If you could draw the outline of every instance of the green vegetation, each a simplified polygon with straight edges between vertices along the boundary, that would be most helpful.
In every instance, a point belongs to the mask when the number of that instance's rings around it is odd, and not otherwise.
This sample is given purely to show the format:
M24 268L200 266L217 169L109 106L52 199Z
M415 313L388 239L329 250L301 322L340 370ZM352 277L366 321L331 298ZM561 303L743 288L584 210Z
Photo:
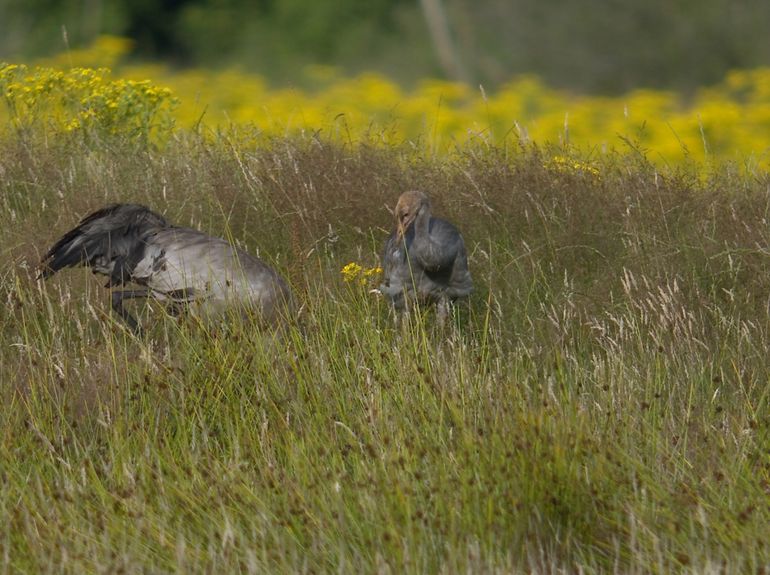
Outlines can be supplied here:
M639 88L667 89L687 92L720 81L729 71L770 65L766 26L770 16L770 4L753 0L622 0L589 6L577 0L441 0L455 63L462 75L452 75L434 49L423 9L426 0L257 0L0 0L3 30L0 40L0 60L23 60L89 45L101 34L123 35L135 41L138 57L189 67L242 67L283 85L299 82L298 71L309 65L335 65L347 76L370 70L383 74L406 87L426 78L465 79L470 86L484 85L491 92L521 74L536 74L550 86L591 94L617 94Z
M570 149L470 142L448 155L428 156L409 145L344 144L319 137L273 138L242 128L209 136L175 132L162 149L112 137L107 144L77 132L61 139L25 138L9 133L0 139L0 226L3 230L0 374L0 566L8 572L375 572L407 573L489 571L756 572L770 563L770 420L768 416L770 275L767 176L726 165L709 171L690 165L661 171L639 154L582 158ZM227 331L211 331L168 316L157 304L137 305L150 334L138 341L110 316L107 292L86 270L66 271L40 286L34 268L43 250L87 212L112 200L144 202L178 222L227 236L269 260L289 279L304 308L283 339L270 345L241 318ZM432 196L437 211L462 225L478 290L445 333L436 329L430 311L395 329L383 301L368 292L397 193L416 186Z

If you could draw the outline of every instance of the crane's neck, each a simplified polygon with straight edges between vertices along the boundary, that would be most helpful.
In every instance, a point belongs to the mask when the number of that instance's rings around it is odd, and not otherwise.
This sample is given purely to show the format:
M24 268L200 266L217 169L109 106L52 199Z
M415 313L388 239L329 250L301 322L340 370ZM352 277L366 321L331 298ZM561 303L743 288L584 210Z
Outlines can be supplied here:
M426 209L420 211L415 219L414 223L415 235L416 238L427 238L429 234L430 211Z

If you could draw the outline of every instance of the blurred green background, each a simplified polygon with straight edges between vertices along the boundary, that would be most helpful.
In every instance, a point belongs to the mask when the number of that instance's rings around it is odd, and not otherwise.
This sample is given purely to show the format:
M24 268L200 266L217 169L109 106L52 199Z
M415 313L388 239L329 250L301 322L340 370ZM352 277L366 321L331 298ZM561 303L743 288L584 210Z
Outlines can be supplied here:
M687 93L696 87L718 82L728 70L770 65L770 48L765 27L770 20L770 3L759 0L611 0L596 3L577 0L69 0L0 0L0 60L13 61L52 54L90 44L99 34L123 35L135 40L134 58L160 60L179 66L236 66L259 73L278 85L297 81L300 69L309 64L332 65L351 75L364 70L381 72L406 86L426 76L460 80L492 89L518 75L533 72L554 87L595 94L618 94L638 87L669 88Z

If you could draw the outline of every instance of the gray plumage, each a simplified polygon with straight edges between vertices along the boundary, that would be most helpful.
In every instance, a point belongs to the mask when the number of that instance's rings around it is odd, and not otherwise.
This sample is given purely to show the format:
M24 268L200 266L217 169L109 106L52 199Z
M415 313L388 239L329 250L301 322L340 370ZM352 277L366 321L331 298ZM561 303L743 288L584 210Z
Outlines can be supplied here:
M183 304L193 304L199 312L215 314L235 305L257 310L265 323L277 323L291 301L290 291L284 280L270 267L261 260L237 248L221 238L213 237L194 229L172 226L166 219L143 206L132 204L114 204L88 215L78 225L59 239L43 257L40 277L44 279L64 268L82 265L92 268L93 272L108 276L106 287L122 286L130 282L141 285L143 289L117 290L112 292L112 307L133 330L140 331L137 322L122 306L124 299L149 297L168 302L175 308Z
M439 318L442 323L449 303L472 292L473 284L468 267L466 250L463 238L458 229L451 222L431 216L429 199L423 192L409 190L400 196L395 209L396 227L386 241L382 256L384 279L379 291L391 300L396 310L404 310L413 299L420 303L438 305Z

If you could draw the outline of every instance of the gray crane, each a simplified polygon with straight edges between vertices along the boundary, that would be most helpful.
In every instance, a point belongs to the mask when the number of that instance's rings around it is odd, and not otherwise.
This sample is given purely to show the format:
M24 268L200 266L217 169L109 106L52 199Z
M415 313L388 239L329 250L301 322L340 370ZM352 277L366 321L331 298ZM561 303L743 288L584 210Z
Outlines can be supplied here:
M382 257L384 278L379 291L389 298L397 312L407 309L413 300L422 304L436 304L439 324L443 325L449 310L450 303L473 292L473 285L468 266L464 241L458 229L451 222L431 216L431 208L428 196L420 191L407 191L399 197L395 210L396 227L386 241Z
M112 291L112 308L135 333L142 333L138 323L123 306L124 300L151 297L167 303L175 310L187 305L204 314L219 313L233 306L255 309L265 324L277 324L286 310L291 307L291 294L288 286L278 273L260 259L237 248L223 239L210 236L198 230L171 225L165 218L144 206L135 204L114 204L89 214L74 228L62 236L43 257L39 279L46 279L63 268L83 265L91 268L94 273L108 276L107 288L122 287L130 281L143 287L136 289L116 289Z

